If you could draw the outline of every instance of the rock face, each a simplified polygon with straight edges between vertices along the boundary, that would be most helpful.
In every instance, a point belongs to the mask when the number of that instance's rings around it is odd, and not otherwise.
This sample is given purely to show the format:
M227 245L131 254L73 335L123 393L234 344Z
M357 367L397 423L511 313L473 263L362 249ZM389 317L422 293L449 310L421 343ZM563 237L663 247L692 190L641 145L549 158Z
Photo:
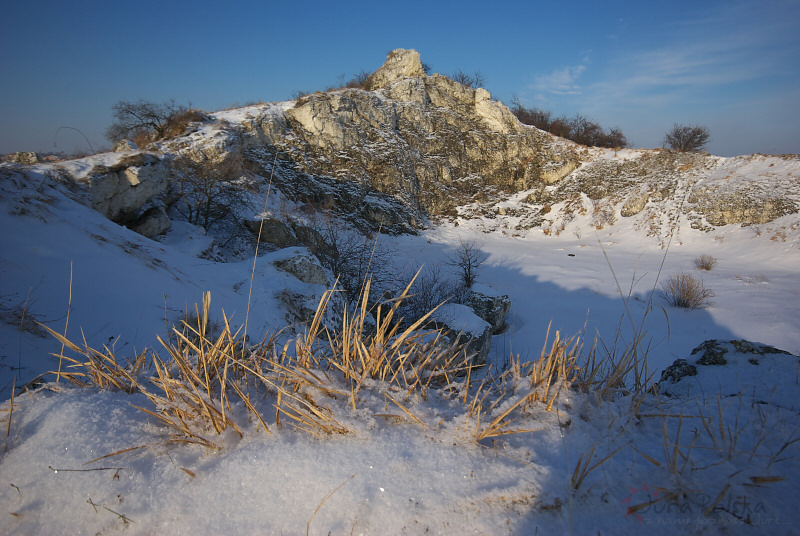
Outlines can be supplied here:
M159 206L147 210L142 214L130 228L135 232L149 238L153 238L166 232L171 226L171 221L164 208Z
M373 73L368 79L366 85L367 90L381 89L398 80L406 78L417 78L425 75L419 53L415 50L396 49L389 53L386 61L383 66Z
M416 219L449 212L459 205L471 202L474 196L495 192L517 192L541 182L557 180L574 169L578 161L576 154L565 144L558 144L551 135L520 124L507 107L492 99L486 90L467 87L440 75L425 76L417 52L400 50L390 54L386 63L368 81L374 91L348 89L306 96L281 113L267 112L245 124L244 157L263 164L271 159L258 154L266 145L278 151L284 169L290 168L295 176L334 177L338 183L350 182L364 193L377 192L401 202ZM387 224L398 219L393 210L388 216ZM282 190L292 186L278 183ZM347 209L361 209L357 203Z
M273 262L276 268L289 273L304 283L319 285L323 285L327 287L331 285L324 269L316 258L310 255L299 252L295 255L284 259L280 259Z
M88 186L92 207L113 221L125 224L129 223L137 217L143 205L155 196L164 192L167 188L170 170L168 161L154 154L141 152L121 159L111 166L97 165L86 177L75 180Z

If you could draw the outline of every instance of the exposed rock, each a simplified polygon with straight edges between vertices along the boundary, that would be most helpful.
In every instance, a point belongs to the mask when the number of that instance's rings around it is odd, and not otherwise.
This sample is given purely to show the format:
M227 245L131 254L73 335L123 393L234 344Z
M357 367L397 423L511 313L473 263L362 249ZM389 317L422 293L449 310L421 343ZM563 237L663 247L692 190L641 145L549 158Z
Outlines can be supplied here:
M463 344L471 365L481 365L485 364L491 345L492 327L489 323L477 316L470 307L458 304L444 304L433 313L432 318L436 327L441 328L443 334L451 344Z
M640 213L645 207L649 199L649 195L645 193L637 196L630 197L623 205L620 214L624 217L630 217Z
M706 366L713 365L726 365L727 363L724 357L729 350L716 340L708 340L692 350L691 355L701 354L699 358L697 358L697 364Z
M483 285L474 285L470 292L467 300L469 305L477 316L490 324L493 334L498 334L505 330L506 326L506 320L511 308L511 301L508 295L504 294L499 294L492 289Z
M415 50L395 49L389 53L383 66L369 76L366 86L368 90L373 90L383 88L395 81L405 78L413 78L425 76L419 53Z
M281 190L294 188L302 181L307 189L325 193L326 184L319 180L330 176L337 191L349 183L360 191L360 198L370 203L370 209L356 196L349 195L336 207L343 212L356 212L383 229L405 220L407 229L416 225L407 220L408 214L419 222L429 215L448 214L454 207L472 202L473 196L511 193L530 188L544 180L552 182L562 178L577 166L578 158L568 143L556 143L553 136L521 124L503 104L493 100L486 90L467 87L441 75L423 76L417 52L409 51L397 68L394 57L372 78L383 81L377 91L346 89L325 93L319 92L299 99L294 106L278 113L271 109L252 121L244 140L244 158L267 170L277 149L282 172L276 175L276 183ZM390 205L388 211L380 208L377 195L382 195L402 204L400 212ZM267 155L263 150L264 146L271 147Z
M781 381L776 376L794 375L800 364L800 357L770 346L743 340L723 341L709 340L698 346L691 354L696 357L677 360L663 372L657 389L665 395L685 398L696 396L706 398L717 395L743 398L747 404L770 404L797 411L800 407L800 385L793 381Z
M138 146L132 141L127 139L122 139L114 144L112 151L115 152L128 152L137 150Z
M8 154L4 157L4 161L14 163L25 165L33 165L39 163L38 155L34 152L16 152Z
M130 228L134 231L146 237L151 238L165 233L171 226L171 221L165 210L162 206L157 206L145 211Z
M76 182L87 184L93 207L110 219L118 223L128 224L136 217L144 204L155 196L164 192L168 185L170 166L168 161L154 154L140 152L121 159L111 166L96 166L86 177L76 178Z
M310 255L300 253L290 257L273 261L274 266L278 269L289 273L304 283L328 286L331 286L325 271L316 258Z
M297 245L298 241L287 224L280 220L273 217L266 217L262 219L250 220L244 220L244 223L247 227L261 242L265 242L273 245L279 248L284 248Z
M671 383L675 383L685 377L697 375L697 367L688 363L686 359L677 359L674 363L661 372L660 383L668 381Z

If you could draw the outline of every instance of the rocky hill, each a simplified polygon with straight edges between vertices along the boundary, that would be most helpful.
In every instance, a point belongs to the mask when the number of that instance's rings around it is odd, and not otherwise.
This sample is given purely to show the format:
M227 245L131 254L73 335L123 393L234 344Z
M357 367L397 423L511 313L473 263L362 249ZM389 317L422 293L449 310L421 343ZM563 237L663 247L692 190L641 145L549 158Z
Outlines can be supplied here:
M556 234L583 215L583 227L603 228L628 217L646 233L664 237L677 214L685 214L694 228L708 230L728 224L761 225L799 211L800 159L797 155L768 156L756 155L731 158L663 150L611 150L584 147L520 123L507 107L492 98L486 90L469 88L438 74L425 75L416 50L394 50L384 65L369 78L365 89L345 89L315 93L290 102L263 105L213 114L213 121L191 134L160 145L161 151L186 151L204 154L204 158L240 160L245 168L267 177L276 158L275 186L296 203L330 209L371 228L391 232L407 232L426 225L430 218L487 217L497 222L487 228L504 228L518 235L535 228ZM776 226L775 233L796 231L796 224Z
M311 94L292 101L259 105L214 113L181 136L150 145L148 153L126 151L103 159L102 165L48 164L51 173L83 185L89 203L112 219L153 237L169 226L166 214L182 195L167 178L170 164L179 155L204 166L223 165L231 171L226 179L250 178L237 184L258 188L270 181L272 194L286 206L279 218L271 218L273 231L261 237L279 247L301 244L320 250L322 238L308 229L308 214L322 212L350 222L363 232L411 233L437 219L484 218L483 230L499 229L518 236L540 228L546 235L600 229L627 220L646 233L665 240L680 215L694 228L709 231L728 224L744 225L783 240L800 229L796 218L784 218L797 213L800 206L800 159L799 155L723 157L663 150L615 150L584 147L520 123L509 109L484 90L467 87L439 74L425 75L418 51L397 49L389 54L384 65L367 79L365 89L347 88ZM271 217L241 203L244 218L258 222Z

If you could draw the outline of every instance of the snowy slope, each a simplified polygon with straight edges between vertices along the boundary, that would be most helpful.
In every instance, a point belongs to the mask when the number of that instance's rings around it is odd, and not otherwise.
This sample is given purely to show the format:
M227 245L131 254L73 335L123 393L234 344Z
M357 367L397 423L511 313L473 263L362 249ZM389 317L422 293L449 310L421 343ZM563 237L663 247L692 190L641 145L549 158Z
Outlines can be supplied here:
M246 316L252 260L215 264L194 255L208 246L203 235L182 224L160 244L134 234L71 199L63 187L33 172L26 177L4 178L0 190L0 312L0 384L7 426L0 463L0 532L20 534L216 534L221 532L287 534L312 534L638 534L648 529L660 534L797 534L800 528L792 487L798 475L797 356L770 356L769 367L755 372L747 354L729 353L731 364L724 375L700 371L679 398L618 396L604 400L574 392L561 393L553 412L536 403L520 414L514 428L536 430L477 442L473 434L477 424L458 401L439 392L399 400L422 421L378 416L384 413L405 414L386 403L380 384L364 391L363 406L353 413L342 399L325 400L352 433L319 439L286 425L277 427L270 400L263 400L271 435L249 421L240 403L232 406L244 437L229 432L220 437L221 451L167 443L165 427L135 407L149 404L144 395L56 386L10 399L12 381L20 385L57 366L61 344L24 320L33 318L62 333L68 321L68 337L97 348L108 344L123 359L151 347L209 290L216 319L224 313L240 326ZM396 267L407 270L444 262L461 237L477 237L489 255L478 281L512 297L510 329L492 339L495 370L507 366L512 352L524 361L538 358L548 329L570 336L585 332L587 349L596 333L607 347L631 343L635 329L645 331L649 369L658 380L660 371L707 339L748 339L800 354L800 258L794 217L787 216L772 225L790 230L785 241L747 227L725 226L707 234L682 219L667 250L662 237L647 236L629 219L597 231L579 217L556 237L533 231L521 237L509 237L495 219L464 219L397 239ZM255 340L286 325L274 293L300 284L270 263L285 252L258 257L247 329ZM687 311L665 306L652 292L665 275L690 270L716 293L710 308ZM719 260L711 272L696 272L692 261L703 253ZM769 397L747 397L754 377ZM100 457L134 447L142 447L93 462Z

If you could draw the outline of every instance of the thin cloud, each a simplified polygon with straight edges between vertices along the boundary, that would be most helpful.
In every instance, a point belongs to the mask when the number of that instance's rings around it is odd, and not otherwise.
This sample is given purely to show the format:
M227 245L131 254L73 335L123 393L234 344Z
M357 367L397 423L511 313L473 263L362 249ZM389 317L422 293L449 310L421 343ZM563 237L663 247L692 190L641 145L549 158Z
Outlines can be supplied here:
M543 92L561 95L574 95L581 94L581 87L576 82L586 68L585 64L584 65L569 66L556 70L549 74L537 76L534 81L532 88Z

